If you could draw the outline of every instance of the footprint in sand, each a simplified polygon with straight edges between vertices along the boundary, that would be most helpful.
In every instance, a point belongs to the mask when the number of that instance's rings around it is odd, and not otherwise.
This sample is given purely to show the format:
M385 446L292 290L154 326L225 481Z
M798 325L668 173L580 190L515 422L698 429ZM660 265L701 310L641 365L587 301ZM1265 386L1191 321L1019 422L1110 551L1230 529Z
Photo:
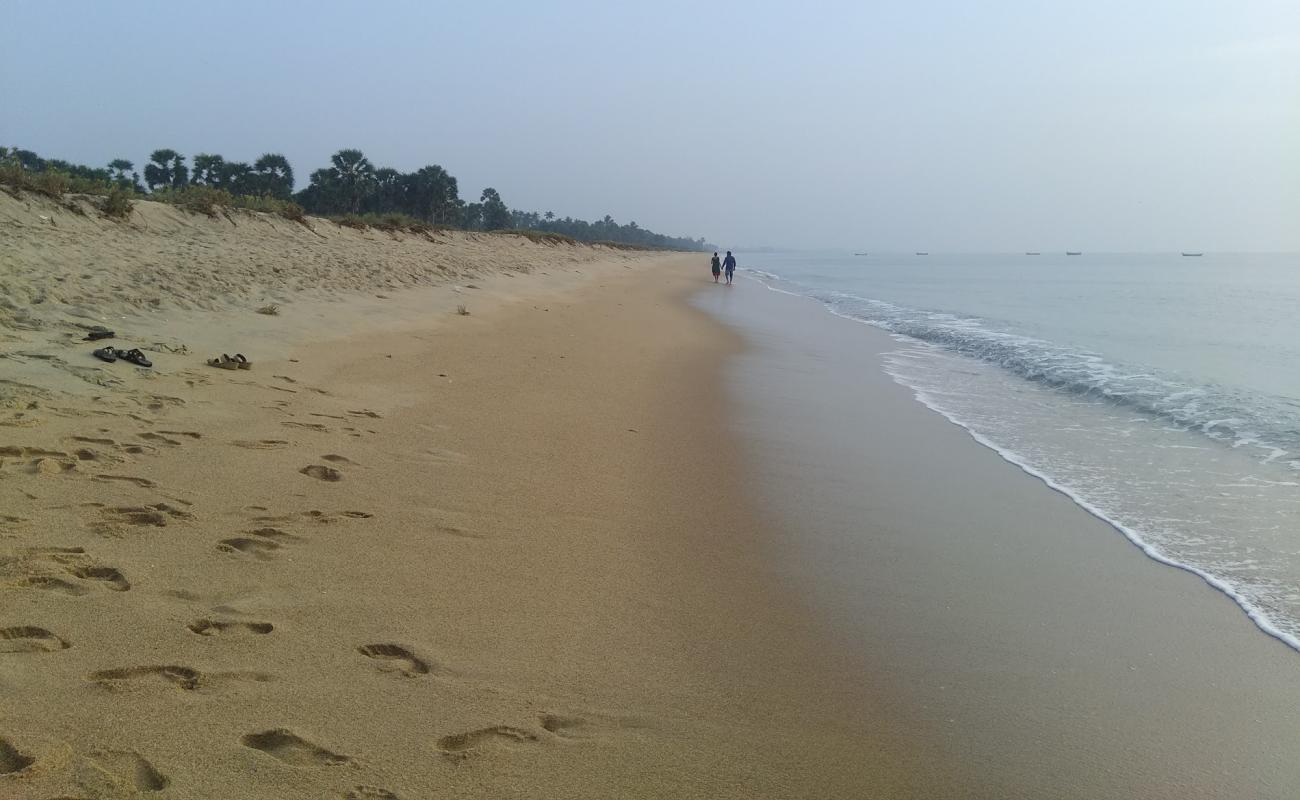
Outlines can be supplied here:
M95 444L105 446L116 447L118 443L114 440L109 438L104 438L81 436L70 436L69 440L81 443L90 444Z
M158 433L150 432L137 434L138 438L152 443L165 445L175 447L180 446L181 442Z
M102 670L89 674L88 679L102 684L107 687L113 687L119 682L156 678L173 684L186 691L197 689L203 676L197 670L184 666L163 665L159 666L139 666Z
M233 445L241 448L262 450L277 449L288 445L290 443L285 440L277 440L267 439L265 440L237 440L232 442Z
M6 739L0 737L0 775L9 775L23 771L34 763L35 759L23 754Z
M501 725L441 737L438 742L438 749L445 755L452 758L463 759L479 753L488 746L501 745L512 745L536 742L538 738L535 734L515 727Z
M399 645L383 643L366 645L357 648L359 653L377 662L377 666L382 670L396 672L408 677L413 677L429 674L431 670L430 664L418 657L409 650Z
M100 513L105 529L118 524L123 524L138 527L165 527L170 520L179 519L184 520L193 519L193 514L175 508L165 503L160 503L144 506L122 506L101 508Z
M156 484L149 479L132 476L128 476L108 474L95 474L94 479L103 482L121 482L130 483L142 488L155 488Z
M337 754L303 739L287 729L280 728L259 733L247 734L241 738L241 743L247 747L261 751L291 766L314 767L335 766L348 763L352 760L346 756Z
M189 630L198 635L207 636L245 634L265 635L270 633L275 629L271 623L216 620L205 618L195 621L187 626Z
M88 593L89 589L82 585L53 574L43 574L49 567L47 561L59 565L64 572L80 580L98 584L109 590L123 592L131 588L130 583L122 573L115 568L95 563L91 556L82 547L36 547L26 549L23 557L11 560L29 573L21 579L20 585L27 587L73 596L80 596Z
M277 542L245 537L236 537L222 540L218 543L218 549L227 552L240 552L264 560L270 560L281 547Z
M273 527L263 527L248 532L248 536L234 537L222 540L218 544L218 549L227 552L235 552L244 553L265 560L271 559L286 543L299 540L299 538Z
M163 430L158 432L170 436L176 436L188 438L194 440L198 440L202 438L202 434L197 432L189 431L179 431Z
M356 463L341 455L331 454L321 455L321 459L334 463L346 465L355 466Z
M131 588L131 584L120 571L111 566L90 566L76 567L69 570L70 574L82 580L99 582L111 591L124 592Z
M0 653L47 653L66 649L71 646L68 642L43 628L32 626L16 626L12 627L0 628Z
M285 426L302 428L318 432L328 432L329 428L323 424L317 423L308 423L285 421L280 424Z
M256 672L236 672L204 673L189 667L177 665L143 665L97 671L88 675L88 680L95 682L108 689L120 688L127 682L153 680L174 685L185 691L191 691L227 680L269 682L274 680L274 676L266 673Z
M344 511L333 513L314 509L301 512L301 515L315 522L326 524L334 523L340 521L340 518L355 519L372 519L374 515L367 512L355 511Z
M0 447L0 457L35 458L65 458L69 455L65 452L48 450L37 448L21 446L6 445Z
M136 752L127 750L105 750L93 752L78 771L77 782L85 789L95 796L116 797L126 794L159 792L170 784L170 780Z
M299 470L300 473L326 482L334 482L342 480L343 476L341 472L331 467L320 465L310 465Z
M399 796L394 793L379 787L358 785L343 795L344 800L400 800Z

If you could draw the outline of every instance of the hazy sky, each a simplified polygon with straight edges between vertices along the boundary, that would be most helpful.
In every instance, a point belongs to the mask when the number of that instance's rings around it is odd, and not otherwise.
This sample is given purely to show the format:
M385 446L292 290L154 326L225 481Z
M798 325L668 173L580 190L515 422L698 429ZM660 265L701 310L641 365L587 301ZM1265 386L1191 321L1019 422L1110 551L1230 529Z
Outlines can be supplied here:
M470 200L491 184L512 207L592 218L608 214L664 233L706 236L724 247L760 244L879 250L1300 250L1300 2L1167 0L827 2L342 2L80 2L0 0L0 143L97 166L123 156L141 165L158 146L249 161L268 150L285 153L302 181L337 149L358 146L378 165L408 170L433 162L448 168Z

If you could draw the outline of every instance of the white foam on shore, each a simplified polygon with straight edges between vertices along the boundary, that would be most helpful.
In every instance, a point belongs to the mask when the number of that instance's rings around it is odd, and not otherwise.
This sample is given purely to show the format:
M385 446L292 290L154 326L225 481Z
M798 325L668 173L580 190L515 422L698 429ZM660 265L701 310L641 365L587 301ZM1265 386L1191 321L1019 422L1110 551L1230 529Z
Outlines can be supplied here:
M1153 560L1194 574L1235 601L1262 631L1300 652L1300 639L1276 626L1268 615L1229 583L1200 568L1180 561L1168 555L1144 538L1140 532L1117 521L1076 492L1054 480L1051 476L1033 467L1016 453L994 442L973 429L969 424L945 409L923 391L906 383L899 375L885 367L885 372L899 384L911 390L917 401L967 432L974 440L998 454L1001 458L1041 481L1052 489L1070 498L1075 504L1117 530Z
M1139 530L1123 523L1070 487L1060 482L1051 475L1033 466L1017 452L996 442L974 429L970 423L948 409L921 388L906 381L904 377L886 365L881 368L898 384L910 390L916 400L951 423L961 428L977 442L998 454L1002 459L1041 481L1051 489L1062 494L1090 514L1118 531L1148 557L1162 564L1192 573L1234 601L1261 631L1300 652L1300 638L1279 626L1266 611L1255 603L1236 586L1204 569L1172 556L1153 543ZM818 301L828 311L836 316L882 330L897 341L924 347L937 347L931 343L891 330L887 325L847 313L822 300L807 293L792 291L773 285L772 281L782 280L779 276L757 270L747 270L756 277L751 277L772 292ZM1266 462L1275 460L1286 452L1269 456ZM901 356L905 354L896 352L888 355ZM1236 444L1256 444L1251 441Z

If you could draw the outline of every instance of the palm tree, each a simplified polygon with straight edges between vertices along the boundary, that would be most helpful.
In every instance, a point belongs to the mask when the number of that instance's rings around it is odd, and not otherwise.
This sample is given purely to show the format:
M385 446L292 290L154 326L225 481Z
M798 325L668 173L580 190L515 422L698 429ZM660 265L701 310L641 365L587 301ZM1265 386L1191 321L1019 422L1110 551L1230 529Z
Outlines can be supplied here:
M216 187L222 185L226 163L221 155L201 153L194 156L192 165L191 182L195 184L202 184Z
M359 149L345 149L337 152L331 158L337 180L350 203L350 211L356 213L359 209L362 198L373 189L375 168Z
M254 163L253 168L259 176L260 190L264 193L283 199L288 199L292 193L294 181L293 171L287 159L282 154L265 153Z
M234 195L255 195L258 191L257 182L252 166L244 162L227 162L221 166L219 181L219 186Z
M151 190L161 187L167 187L182 188L185 184L189 175L184 163L185 157L174 150L165 148L154 151L150 157L151 163L145 166L145 179Z

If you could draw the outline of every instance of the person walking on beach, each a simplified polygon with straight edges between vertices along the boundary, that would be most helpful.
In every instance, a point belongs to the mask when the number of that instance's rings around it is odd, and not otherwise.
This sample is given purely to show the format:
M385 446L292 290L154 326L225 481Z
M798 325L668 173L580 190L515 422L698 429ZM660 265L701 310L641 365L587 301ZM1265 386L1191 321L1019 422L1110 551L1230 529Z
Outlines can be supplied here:
M731 285L733 282L733 275L736 265L736 260L731 251L728 250L723 263L727 285Z
M721 272L721 262L716 251L711 258L711 268L715 284L718 283Z

